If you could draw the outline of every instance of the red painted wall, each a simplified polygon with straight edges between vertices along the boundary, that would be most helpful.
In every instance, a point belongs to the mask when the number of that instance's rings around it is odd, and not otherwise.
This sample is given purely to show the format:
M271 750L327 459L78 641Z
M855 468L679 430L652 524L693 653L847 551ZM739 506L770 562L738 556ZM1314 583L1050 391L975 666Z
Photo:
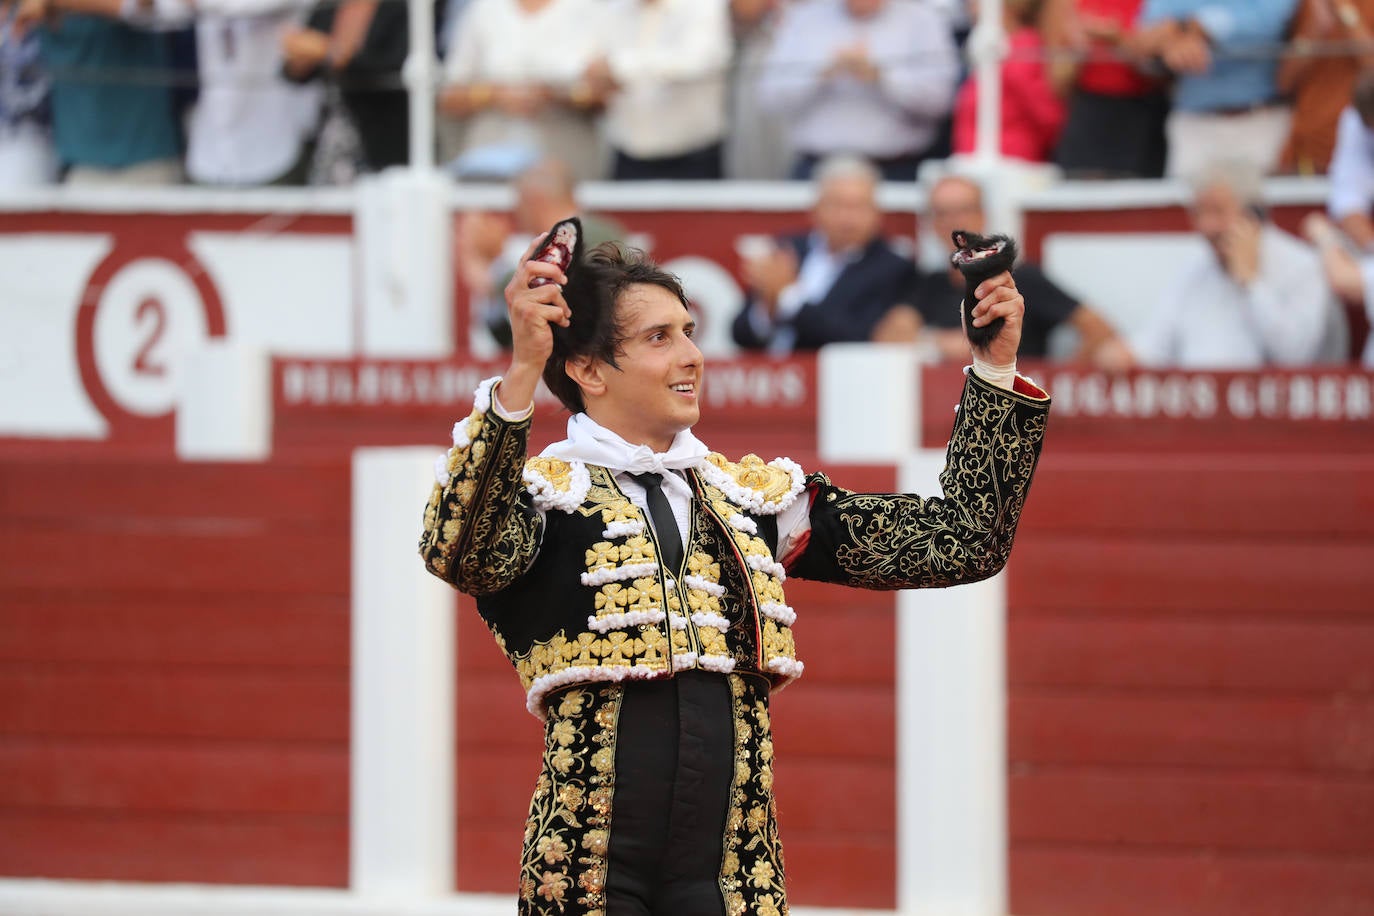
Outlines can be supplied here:
M1082 408L1052 415L1045 454L1012 558L1009 619L1011 896L1017 916L1133 916L1137 914L1346 914L1368 912L1374 892L1374 466L1368 421L1267 418L1241 425L1233 416L1095 417ZM405 410L297 406L279 413L278 458L268 465L184 465L149 455L49 454L31 445L0 448L0 875L341 886L347 879L348 469L344 441L445 441L453 408L421 404ZM796 903L888 908L894 903L893 598L794 582L806 676L777 699L778 793ZM509 892L540 739L506 663L464 602L459 623L459 888ZM758 411L739 406L714 414L708 438L732 450L759 443ZM931 439L939 440L959 380L946 369L926 373ZM808 407L776 434L808 467ZM836 469L837 478L861 488L890 488L891 470ZM1347 372L1342 392L1368 378Z

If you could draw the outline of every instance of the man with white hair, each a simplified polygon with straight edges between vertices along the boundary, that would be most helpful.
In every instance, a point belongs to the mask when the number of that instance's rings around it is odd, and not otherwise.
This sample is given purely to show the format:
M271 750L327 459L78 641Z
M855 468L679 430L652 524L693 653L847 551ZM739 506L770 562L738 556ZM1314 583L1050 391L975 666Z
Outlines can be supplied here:
M876 197L879 173L867 160L853 156L835 156L822 163L816 174L817 198L811 212L813 231L781 240L769 250L744 260L743 272L750 291L732 327L734 341L743 348L784 354L794 350L813 350L833 341L866 341L883 315L905 295L916 276L912 262L893 251L881 235L881 214Z
M1252 369L1267 365L1301 365L1318 360L1335 316L1317 254L1302 241L1270 224L1261 205L1261 179L1258 170L1245 162L1214 162L1195 182L1191 212L1194 228L1208 242L1211 252L1184 270L1164 297L1144 332L1133 342L1137 358L1144 364L1209 369Z

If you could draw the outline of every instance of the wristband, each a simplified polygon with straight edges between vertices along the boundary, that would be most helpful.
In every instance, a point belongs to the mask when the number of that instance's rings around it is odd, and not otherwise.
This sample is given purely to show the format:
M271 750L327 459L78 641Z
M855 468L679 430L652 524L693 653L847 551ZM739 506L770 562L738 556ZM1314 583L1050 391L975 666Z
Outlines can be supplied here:
M1015 360L1005 365L994 365L981 360L975 353L972 358L972 369L977 376L990 384L1008 390L1012 390L1016 373L1016 364Z

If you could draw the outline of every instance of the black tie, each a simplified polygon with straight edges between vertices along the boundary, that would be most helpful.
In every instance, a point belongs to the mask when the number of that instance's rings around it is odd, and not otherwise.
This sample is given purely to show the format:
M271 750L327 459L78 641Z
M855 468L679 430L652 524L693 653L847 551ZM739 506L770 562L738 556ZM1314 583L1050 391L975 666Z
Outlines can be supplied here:
M645 489L646 502L662 556L661 557L667 570L675 574L680 570L683 556L683 547L680 534L676 520L668 501L662 491L662 477L653 471L629 475Z

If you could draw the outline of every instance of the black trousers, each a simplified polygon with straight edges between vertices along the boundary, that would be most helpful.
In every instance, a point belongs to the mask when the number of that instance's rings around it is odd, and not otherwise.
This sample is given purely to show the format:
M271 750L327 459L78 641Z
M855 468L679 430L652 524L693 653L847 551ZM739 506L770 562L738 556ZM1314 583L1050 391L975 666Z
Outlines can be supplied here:
M626 682L620 711L613 827L610 838L606 882L607 916L725 916L720 879L725 824L734 765L734 730L731 693L725 676L699 671L686 671L667 681Z
M722 154L722 143L716 143L704 148L675 156L652 159L643 159L632 156L619 150L615 151L612 172L613 180L716 180L723 177Z

